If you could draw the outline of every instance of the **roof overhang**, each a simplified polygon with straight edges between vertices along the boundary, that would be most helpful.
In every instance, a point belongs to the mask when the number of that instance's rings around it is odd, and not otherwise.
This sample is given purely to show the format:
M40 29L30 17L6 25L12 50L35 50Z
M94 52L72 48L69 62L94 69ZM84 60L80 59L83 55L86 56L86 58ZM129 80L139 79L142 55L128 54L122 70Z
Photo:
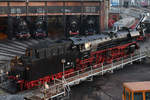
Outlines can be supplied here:
M27 1L31 2L29 1L36 2L39 1L37 2L44 1L79 1L77 2L81 1L79 2L84 1L89 1L94 2L92 1L100 2L104 0L1 0L0 1L0 2L3 1L2 2L6 1L5 2L9 1L14 2L18 1L16 2L23 1Z

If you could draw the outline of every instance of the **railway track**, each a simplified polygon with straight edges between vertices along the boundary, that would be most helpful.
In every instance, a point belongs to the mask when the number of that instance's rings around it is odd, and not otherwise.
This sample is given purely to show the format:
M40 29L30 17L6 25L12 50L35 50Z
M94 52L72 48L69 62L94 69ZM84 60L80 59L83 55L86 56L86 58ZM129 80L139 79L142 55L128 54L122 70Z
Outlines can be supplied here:
M19 58L25 54L26 53L26 49L31 46L37 44L42 41L45 40L50 40L46 38L47 39L39 40L31 39L27 41L23 40L25 41L21 40L23 41L15 40L10 40L0 41L0 83L4 81L2 77L6 75L10 68L11 61L17 57L19 57Z
M3 60L7 60L4 58L11 58L8 60L10 60L14 57L18 56L19 57L25 54L26 49L31 46L37 44L41 41L44 41L42 40L37 40L31 39L33 40L23 41L11 40L1 41L0 44L0 61Z

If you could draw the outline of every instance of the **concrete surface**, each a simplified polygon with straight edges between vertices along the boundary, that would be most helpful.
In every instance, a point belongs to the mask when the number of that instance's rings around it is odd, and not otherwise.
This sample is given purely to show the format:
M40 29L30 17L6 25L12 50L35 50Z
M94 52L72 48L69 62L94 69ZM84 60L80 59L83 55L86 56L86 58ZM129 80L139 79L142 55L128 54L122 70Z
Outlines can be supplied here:
M123 68L125 69L120 69L113 72L115 73L111 74L107 74L103 76L97 76L93 78L95 79L91 82L85 81L87 82L83 82L79 85L75 86L71 88L72 90L70 98L67 100L122 100L122 86L123 82L143 81L150 81L150 63L138 63L131 65L127 65Z

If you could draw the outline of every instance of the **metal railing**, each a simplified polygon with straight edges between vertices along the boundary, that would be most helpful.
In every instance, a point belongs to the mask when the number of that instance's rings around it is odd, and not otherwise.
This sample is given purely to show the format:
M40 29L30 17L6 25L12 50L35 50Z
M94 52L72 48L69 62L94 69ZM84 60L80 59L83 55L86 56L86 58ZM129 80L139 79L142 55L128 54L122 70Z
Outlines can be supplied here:
M102 64L100 64L92 66L79 70L66 74L60 79L54 79L54 82L47 85L51 86L48 88L50 89L41 88L43 89L37 90L42 92L39 92L43 94L43 98L45 98L45 100L52 99L57 97L61 95L65 96L67 94L70 92L70 88L69 86L75 85L80 83L80 81L83 81L93 76L100 75L102 75L106 73L107 72L113 72L113 70L118 68L122 68L125 66L123 65L129 64L133 64L131 63L138 60L141 61L141 59L146 57L145 52L142 52L141 50L134 52L134 55L130 55L125 57L122 57L120 60L116 61L112 61L112 63L106 65ZM38 92L34 92L34 96L36 94L40 94ZM111 99L112 100L114 99L110 97Z
M63 85L68 83L67 82L64 77L63 79L62 77L62 80L58 79L55 79L54 77L54 82L52 83L46 84L49 86L51 86L46 88L47 87L43 86L39 87L37 90L33 91L30 93L26 95L25 94L25 99L28 100L47 100L55 98L61 96L67 96L65 95L69 94L70 90L70 87L67 85Z
M88 78L89 77L94 76L99 74L103 75L105 73L109 71L111 71L117 68L122 67L127 64L131 63L137 60L141 60L141 59L146 57L145 54L145 52L143 52L139 51L141 52L136 52L133 57L132 55L131 55L127 57L123 57L118 61L117 62L113 61L112 62L111 64L103 65L104 64L94 65L98 67L95 68L92 66L76 71L71 73L65 74L66 81L69 82L66 84L70 84L69 85L73 83L75 81L83 80Z

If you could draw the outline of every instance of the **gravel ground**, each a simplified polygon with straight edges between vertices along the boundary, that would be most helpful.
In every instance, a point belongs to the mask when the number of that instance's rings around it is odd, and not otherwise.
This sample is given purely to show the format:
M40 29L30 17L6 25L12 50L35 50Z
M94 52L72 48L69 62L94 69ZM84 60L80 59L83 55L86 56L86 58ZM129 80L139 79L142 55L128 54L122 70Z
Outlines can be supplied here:
M112 74L109 73L103 76L96 76L92 82L86 81L87 82L83 82L79 85L72 87L71 95L69 99L70 100L121 100L122 98L122 86L123 82L143 81L150 81L150 63L146 62L148 63L138 63L131 65L127 65L122 69L117 70Z
M17 95L11 95L7 96L0 96L0 100L24 100L23 96Z

